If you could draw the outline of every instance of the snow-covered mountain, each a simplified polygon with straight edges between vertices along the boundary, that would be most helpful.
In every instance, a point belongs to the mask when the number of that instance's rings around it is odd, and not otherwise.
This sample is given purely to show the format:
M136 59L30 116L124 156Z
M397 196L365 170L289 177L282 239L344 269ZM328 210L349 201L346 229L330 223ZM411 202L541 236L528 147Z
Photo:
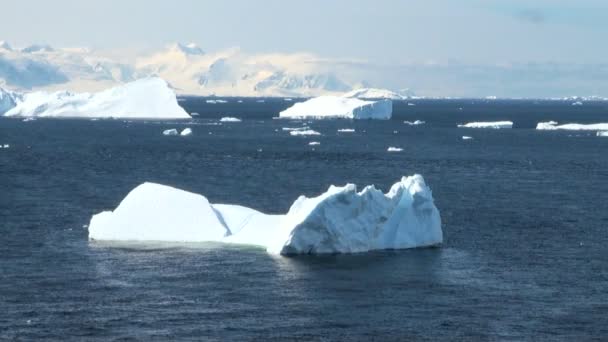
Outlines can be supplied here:
M138 57L128 62L120 61L104 56L101 52L89 49L79 48L74 49L56 48L43 44L37 44L17 49L7 42L0 42L0 86L19 91L44 90L97 91L145 77L157 76L166 80L178 94L237 96L314 96L331 94L338 95L351 90L364 83L363 81L346 77L348 73L337 74L331 63L314 55L308 54L248 54L236 48L213 52L206 52L194 43L185 44L175 43L157 52Z

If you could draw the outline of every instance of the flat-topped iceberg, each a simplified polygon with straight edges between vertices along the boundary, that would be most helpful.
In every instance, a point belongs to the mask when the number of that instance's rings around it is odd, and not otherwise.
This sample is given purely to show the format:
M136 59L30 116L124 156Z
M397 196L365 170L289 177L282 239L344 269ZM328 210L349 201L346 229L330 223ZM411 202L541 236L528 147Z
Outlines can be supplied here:
M22 94L16 98L14 106L5 112L4 116L30 117L115 118L146 119L187 119L191 118L178 103L174 92L165 81L159 78L154 77L142 79L106 90L96 93L73 93L65 91L51 93L43 92L34 92Z
M216 242L246 244L261 246L271 253L284 254L308 254L364 252L373 250L409 248L439 245L443 240L440 215L434 203L431 191L420 174L409 177L404 177L385 194L370 185L358 193L354 184L348 184L342 187L330 186L327 192L313 198L299 196L286 215L268 215L252 209L236 205L211 204L204 196L154 183L145 183L132 190L114 211L105 211L93 216L89 225L89 240L131 241Z
M371 99L379 99L402 100L407 98L397 93L390 90L385 89L371 88L360 88L362 89L357 89L347 93L342 96L348 98Z
M597 131L608 130L608 123L586 124L569 123L569 124L558 125L558 123L554 121L550 121L548 122L541 122L537 124L536 129L539 130L586 130Z
M512 128L513 124L513 122L509 121L497 121L495 122L472 122L464 124L460 124L456 127L465 128L481 128L502 129L508 129Z
M296 103L293 106L279 113L279 118L304 119L328 119L335 118L358 119L390 119L392 115L392 100L366 101L355 98L349 98L333 96L321 96L310 99L304 102Z

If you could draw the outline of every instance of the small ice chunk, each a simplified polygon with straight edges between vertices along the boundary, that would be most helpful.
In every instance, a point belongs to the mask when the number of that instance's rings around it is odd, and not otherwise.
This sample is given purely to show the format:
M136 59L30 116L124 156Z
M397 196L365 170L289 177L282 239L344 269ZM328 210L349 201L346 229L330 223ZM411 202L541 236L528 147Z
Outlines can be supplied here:
M178 133L177 129L173 129L175 128L171 129L167 129L163 131L163 135L168 136L174 136L178 135Z
M404 150L402 148L394 147L390 146L392 147L388 147L387 152L400 152Z
M472 140L473 138L474 137L468 136L462 136L462 140Z
M238 118L234 117L222 117L220 120L220 122L241 122L242 120Z
M421 125L425 124L425 121L419 120L414 120L416 121L411 122L413 121L404 121L404 125L405 124L412 126Z
M354 133L355 131L355 129L347 128L343 128L345 129L338 129L337 132L346 133Z
M197 112L193 112L189 114L192 116L197 116L201 115Z
M320 142L316 141L312 141L307 145L313 146L320 145Z
M301 136L322 135L318 132L310 129L306 130L295 130L288 132L293 136Z
M512 128L513 124L513 122L509 121L498 121L494 122L472 122L464 124L460 124L456 127L463 128L481 128L502 129L508 129Z
M190 128L186 128L182 130L180 134L182 136L188 136L192 134L192 129Z

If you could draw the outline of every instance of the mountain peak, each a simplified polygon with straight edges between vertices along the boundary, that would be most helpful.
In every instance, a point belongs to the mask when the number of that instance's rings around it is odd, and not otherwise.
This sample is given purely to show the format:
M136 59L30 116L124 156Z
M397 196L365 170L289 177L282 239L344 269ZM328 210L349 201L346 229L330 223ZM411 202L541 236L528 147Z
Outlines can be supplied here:
M184 44L180 43L176 43L170 47L171 49L179 51L187 55L204 55L205 53L197 44L190 42L192 43Z

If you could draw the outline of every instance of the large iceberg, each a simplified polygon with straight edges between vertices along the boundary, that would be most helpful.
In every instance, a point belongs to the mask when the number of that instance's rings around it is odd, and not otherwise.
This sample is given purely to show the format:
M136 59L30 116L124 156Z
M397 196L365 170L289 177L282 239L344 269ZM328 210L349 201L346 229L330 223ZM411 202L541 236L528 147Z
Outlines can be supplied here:
M366 101L355 98L349 98L333 96L321 96L310 99L304 102L296 103L279 114L279 118L306 119L344 118L351 119L390 119L392 115L392 100Z
M513 122L509 121L498 121L494 122L472 122L464 124L460 124L456 127L463 128L481 128L502 129L508 129L512 128L513 124Z
M33 92L14 97L14 105L4 113L5 116L28 117L71 117L104 118L158 119L187 119L191 118L178 103L174 92L165 81L159 78L153 77L139 80L96 93L73 93L65 91L51 93L43 92Z
M569 124L558 125L558 123L554 121L550 121L548 122L541 122L537 124L536 129L539 130L586 130L597 131L608 130L608 123L586 124L569 123Z
M4 114L6 112L14 107L15 107L18 96L16 93L0 88L0 115Z
M89 239L94 240L199 242L216 242L245 244L261 246L271 253L287 255L296 254L349 253L386 249L395 249L432 246L442 243L443 239L439 212L434 203L431 191L420 175L404 177L385 194L370 185L358 193L354 184L348 184L342 187L331 186L323 195L312 198L302 196L295 201L286 215L268 215L252 209L236 205L211 204L204 196L154 183L145 183L132 190L114 211L105 211L93 216L89 225Z
M386 89L370 88L361 88L348 92L342 96L348 98L371 99L379 99L402 100L407 98L395 92Z

